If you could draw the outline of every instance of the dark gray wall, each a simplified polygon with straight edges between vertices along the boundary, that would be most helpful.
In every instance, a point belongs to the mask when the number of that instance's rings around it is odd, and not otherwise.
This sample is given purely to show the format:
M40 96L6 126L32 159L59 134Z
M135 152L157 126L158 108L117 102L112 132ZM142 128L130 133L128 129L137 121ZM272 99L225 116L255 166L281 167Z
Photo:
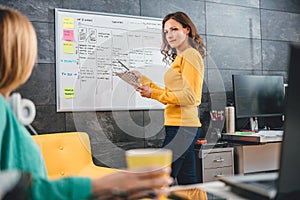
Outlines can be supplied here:
M33 127L40 133L45 133L71 131L86 131L91 137L92 149L96 164L117 167L124 167L124 150L134 147L155 147L160 146L164 136L163 129L163 111L135 111L60 113L56 113L55 82L54 8L61 8L93 11L162 18L168 13L176 11L185 11L195 23L206 44L208 55L205 61L205 86L203 92L203 102L200 108L200 117L203 124L203 133L211 133L217 125L222 128L223 120L217 124L210 123L209 110L224 110L226 103L232 99L231 74L282 74L287 80L287 71L288 45L289 41L300 42L300 1L290 0L188 0L84 0L28 0L24 1L18 0L0 0L0 4L15 8L29 17L37 31L39 45L39 49L37 65L29 81L18 90L25 97L33 100L37 109L37 114Z

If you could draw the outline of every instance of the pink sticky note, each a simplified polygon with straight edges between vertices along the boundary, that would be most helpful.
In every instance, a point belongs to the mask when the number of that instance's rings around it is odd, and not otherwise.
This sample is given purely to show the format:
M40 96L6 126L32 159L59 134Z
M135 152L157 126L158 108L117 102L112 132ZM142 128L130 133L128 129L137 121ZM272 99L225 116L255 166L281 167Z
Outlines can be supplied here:
M66 41L74 41L74 30L63 30L63 40Z

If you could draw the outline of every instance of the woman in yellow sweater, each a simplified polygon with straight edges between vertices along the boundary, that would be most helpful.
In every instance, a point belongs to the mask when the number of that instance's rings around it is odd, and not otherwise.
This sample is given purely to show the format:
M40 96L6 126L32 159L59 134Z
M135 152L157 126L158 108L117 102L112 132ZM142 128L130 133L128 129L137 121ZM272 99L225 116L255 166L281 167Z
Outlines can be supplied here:
M196 168L194 152L194 145L200 134L201 128L201 124L198 115L198 107L201 102L204 71L203 57L205 56L205 51L203 42L199 35L195 26L188 16L182 12L176 12L167 15L163 20L162 24L163 38L162 48L161 52L164 56L163 61L172 64L169 70L165 73L164 78L165 88L159 87L148 78L137 71L132 71L142 85L135 89L140 92L141 96L154 99L166 105L165 110L165 126L166 136L163 144L164 148L172 149L173 153L172 173L172 177L177 179L178 184L190 184L198 182L196 174Z

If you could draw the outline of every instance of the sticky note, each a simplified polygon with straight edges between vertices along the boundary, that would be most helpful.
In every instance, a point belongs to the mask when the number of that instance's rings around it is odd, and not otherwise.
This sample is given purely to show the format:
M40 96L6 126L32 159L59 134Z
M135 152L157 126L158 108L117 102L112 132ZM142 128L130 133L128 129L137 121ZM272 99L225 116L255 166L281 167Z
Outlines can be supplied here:
M75 89L72 87L68 88L64 88L64 98L68 99L76 97L75 96Z
M69 54L74 54L74 42L64 42L63 45L63 49L64 53Z
M74 18L67 17L63 17L63 28L68 29L74 29Z
M63 30L63 40L66 41L74 41L74 30Z

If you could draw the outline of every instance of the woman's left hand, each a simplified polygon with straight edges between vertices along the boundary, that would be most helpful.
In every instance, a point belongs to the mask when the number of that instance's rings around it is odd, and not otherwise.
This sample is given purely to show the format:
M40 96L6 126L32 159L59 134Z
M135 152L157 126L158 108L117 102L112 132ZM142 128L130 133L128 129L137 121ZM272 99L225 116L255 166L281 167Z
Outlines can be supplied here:
M140 92L140 93L142 97L151 98L152 90L153 89L148 86L143 85L143 86L138 87L137 86L136 91Z

